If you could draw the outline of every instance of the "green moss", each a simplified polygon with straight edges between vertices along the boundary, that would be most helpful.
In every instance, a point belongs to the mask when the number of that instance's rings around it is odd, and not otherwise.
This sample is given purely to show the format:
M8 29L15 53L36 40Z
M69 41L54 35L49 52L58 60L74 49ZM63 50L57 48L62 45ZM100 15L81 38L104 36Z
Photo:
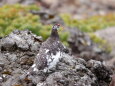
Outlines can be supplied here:
M73 19L72 18L69 14L62 14L60 15L66 25L72 27L76 27L82 31L85 32L92 32L97 31L97 30L106 28L111 26L115 26L115 21L114 23L115 19L115 14L108 14L104 16L93 16L89 18L81 20Z
M50 34L51 29L52 25L43 25L40 21L40 17L32 14L29 12L32 10L40 10L38 9L40 8L35 5L25 6L17 4L15 5L6 5L0 8L0 36L4 36L7 35L15 29L24 30L24 29L28 29L32 31L34 33L38 35L41 35L45 41L46 38L47 40L47 38ZM106 27L115 25L114 19L115 21L115 15L111 14L104 16L96 16L86 19L82 20L72 19L70 15L66 14L61 14L63 15L60 15L66 25L72 27L78 27L81 31L85 32L89 32L91 33L97 30L102 29ZM62 42L66 45L68 45L67 41L69 34L69 33L63 31L59 31L60 37ZM94 38L92 37L96 43L104 43L100 40L102 39L97 39L95 36Z
M6 5L0 8L0 30L1 28L0 32L0 36L3 36L8 34L15 29L23 29L21 30L26 29L33 29L34 27L34 30L37 25L38 20L39 22L39 18L38 16L34 16L30 13L27 11L31 10L35 10L39 8L38 7L32 6L23 6L18 4L16 5ZM36 24L35 28L34 26L33 28L33 24Z
M99 37L98 37L93 33L89 33L89 35L91 39L92 40L94 40L92 41L98 44L100 44L100 46L99 47L103 49L104 48L107 52L111 52L112 48L109 44L108 42L107 44L107 41L102 39Z
M6 5L0 8L0 36L4 36L7 35L15 29L24 30L24 29L28 29L32 31L34 33L43 37L44 40L48 38L47 37L51 34L50 33L52 26L53 25L43 25L40 21L40 17L36 15L34 15L31 13L29 12L32 10L39 10L39 8L35 5L25 6L17 4L15 5ZM67 41L68 33L61 31L59 31L60 35L62 41L67 45Z
M81 30L81 31L89 33L89 35L94 42L98 44L102 47L106 48L106 50L110 52L111 50L111 46L109 45L108 44L106 41L100 38L93 34L95 33L92 33L98 30L103 29L104 29L111 26L115 26L115 14L108 14L104 16L93 16L89 18L80 20L75 19L71 19L73 18L68 14L62 14L60 15L65 24L70 27L75 27Z
M98 37L93 33L89 33L90 38L96 43L105 44L106 42L107 41L103 40L99 37Z

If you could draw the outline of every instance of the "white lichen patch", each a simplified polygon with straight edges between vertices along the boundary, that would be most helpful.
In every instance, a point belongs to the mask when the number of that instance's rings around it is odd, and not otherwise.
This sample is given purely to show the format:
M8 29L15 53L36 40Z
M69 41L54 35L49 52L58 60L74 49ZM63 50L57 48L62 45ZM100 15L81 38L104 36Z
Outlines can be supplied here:
M34 64L33 63L32 68L36 67L36 64Z
M7 75L5 74L3 74L4 79Z
M57 41L57 43L60 43L60 41Z
M39 53L36 55L39 56Z
M2 80L2 77L0 77L0 80Z
M80 69L86 69L86 67L84 65L80 64L78 64L78 66L77 64L75 68L79 70Z
M27 74L30 74L30 72L27 72Z
M38 72L38 69L36 67L32 70Z
M48 53L49 51L50 50L46 49L45 53Z
M49 70L46 66L43 70L44 73L45 71L45 73L49 71Z
M89 64L92 65L93 67L97 67L103 64L99 61L91 60L90 59Z
M83 84L81 85L85 86L91 86L91 85L90 81L92 80L86 75L85 74L82 78L81 76L81 81L83 81ZM86 84L88 85L84 84L86 83L89 82L90 84Z
M44 86L46 84L44 83L39 83L35 86Z
M19 36L13 34L13 38L19 41L23 41L22 40Z

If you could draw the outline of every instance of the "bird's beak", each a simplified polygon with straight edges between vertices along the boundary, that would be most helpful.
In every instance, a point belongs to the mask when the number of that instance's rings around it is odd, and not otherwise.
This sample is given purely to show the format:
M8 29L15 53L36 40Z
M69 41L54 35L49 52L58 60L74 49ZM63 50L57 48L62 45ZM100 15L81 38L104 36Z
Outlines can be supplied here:
M59 31L60 32L64 31L64 27L62 26L60 26Z
M63 31L64 30L64 26L61 26L61 30Z
M64 26L62 26L62 30L64 30Z

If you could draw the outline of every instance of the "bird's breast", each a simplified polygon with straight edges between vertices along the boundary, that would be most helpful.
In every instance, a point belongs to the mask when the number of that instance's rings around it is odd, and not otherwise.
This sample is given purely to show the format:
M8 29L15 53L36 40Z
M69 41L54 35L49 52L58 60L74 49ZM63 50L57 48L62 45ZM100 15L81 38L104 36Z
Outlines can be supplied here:
M62 53L60 51L56 52L55 56L52 52L50 56L46 57L47 59L47 63L48 69L50 69L56 66L56 65L62 57Z

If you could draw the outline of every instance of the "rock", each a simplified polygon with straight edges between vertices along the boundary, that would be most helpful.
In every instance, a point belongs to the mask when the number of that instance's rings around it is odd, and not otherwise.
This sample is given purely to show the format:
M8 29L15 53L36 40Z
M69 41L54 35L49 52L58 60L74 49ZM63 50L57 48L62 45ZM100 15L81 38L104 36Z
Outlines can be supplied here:
M109 69L104 66L102 62L93 60L91 60L87 62L84 60L80 58L75 58L71 56L65 56L65 58L64 56L56 66L56 69L52 71L54 72L46 73L42 72L42 70L40 70L37 72L31 73L27 75L29 76L25 77L31 81L31 83L37 84L35 85L39 86L108 86L109 82L110 82L112 73ZM26 82L22 82L25 83L26 83ZM23 79L21 80L23 81Z
M31 13L35 15L39 15L41 19L41 22L44 24L53 24L57 23L62 24L64 23L59 15L58 17L57 14L57 13L53 11L49 10L45 9L47 10L42 9L38 11L31 11Z
M86 33L82 32L76 28L71 28L70 30L69 28L70 34L70 38L69 36L68 42L72 50L72 52L76 57L80 57L86 60L87 61L91 59L102 61L107 60L109 58L111 58L111 56L105 51L98 47L98 45L93 42L92 41L88 35Z
M109 82L111 81L111 76L108 75L112 75L112 71L108 71L112 69L107 68L103 65L104 64L98 61L95 61L95 60L90 60L90 61L89 60L87 65L90 65L86 67L90 67L93 74L95 74L97 77L98 82L101 84L99 86L102 86L103 85L106 86L107 85L107 83L109 84ZM107 83L104 82L106 81ZM108 76L109 76L109 77ZM105 85L104 85L105 84Z
M115 27L109 27L111 28L102 29L104 30L100 30L94 33L96 34L96 35L107 41L108 45L109 44L112 49L111 54L111 55L114 57L110 59L105 62L107 66L110 66L114 68L114 72L115 70L115 37L114 39L115 33Z
M110 45L111 47L112 45L111 49L112 47L112 51L111 54L115 56L115 37L114 39L115 31L115 27L109 27L111 28L106 28L95 32L96 35L104 39L104 40L108 40L107 41Z
M68 54L69 55L66 55L57 63L55 68L50 69L51 72L43 72L43 70L39 70L34 72L29 72L33 63L34 60L39 50L40 44L41 46L41 41L38 40L41 40L37 36L33 34L29 31L19 31L17 30L8 35L8 36L1 39L0 40L1 47L0 48L1 49L0 56L0 67L1 65L3 69L0 72L0 86L108 86L111 79L111 74L112 76L111 70L108 70L108 68L104 66L102 62L93 60L89 60L87 63L84 59L80 58L75 58L75 57ZM6 40L9 39L13 42L10 42L9 45ZM9 46L5 46L5 43L6 45L8 44ZM36 46L38 48L32 48ZM15 48L12 47L15 45Z
M42 38L41 40L41 36L37 36L30 31L26 30L22 31L16 30L12 32L12 33L5 37L0 39L0 75L1 75L5 76L3 77L3 81L1 82L3 82L6 81L7 85L5 84L4 84L1 86L6 86L9 84L9 86L12 86L9 83L10 81L14 81L15 82L17 80L19 79L15 79L15 81L13 80L9 80L12 79L13 79L17 77L18 75L18 77L22 74L23 74L25 70L28 70L33 63L33 61L35 57L35 56L38 52L41 44ZM2 85L1 84L3 83L0 83L0 86ZM6 73L5 74L5 75L2 74ZM16 71L17 70L19 71Z
M106 66L112 68L114 73L115 73L115 57L105 62Z
M1 46L1 51L11 51L12 50L13 51L17 49L17 48L24 51L29 50L34 50L33 47L36 47L36 49L39 49L40 45L41 44L37 41L35 40L42 40L37 38L41 38L39 37L38 37L31 33L30 31L26 30L22 32L17 30L16 30L13 32L8 36L3 39L1 39L0 46L1 44L0 48Z
M0 60L0 67L4 67L4 62L1 62Z
M109 86L115 86L115 73L112 77L112 80Z

